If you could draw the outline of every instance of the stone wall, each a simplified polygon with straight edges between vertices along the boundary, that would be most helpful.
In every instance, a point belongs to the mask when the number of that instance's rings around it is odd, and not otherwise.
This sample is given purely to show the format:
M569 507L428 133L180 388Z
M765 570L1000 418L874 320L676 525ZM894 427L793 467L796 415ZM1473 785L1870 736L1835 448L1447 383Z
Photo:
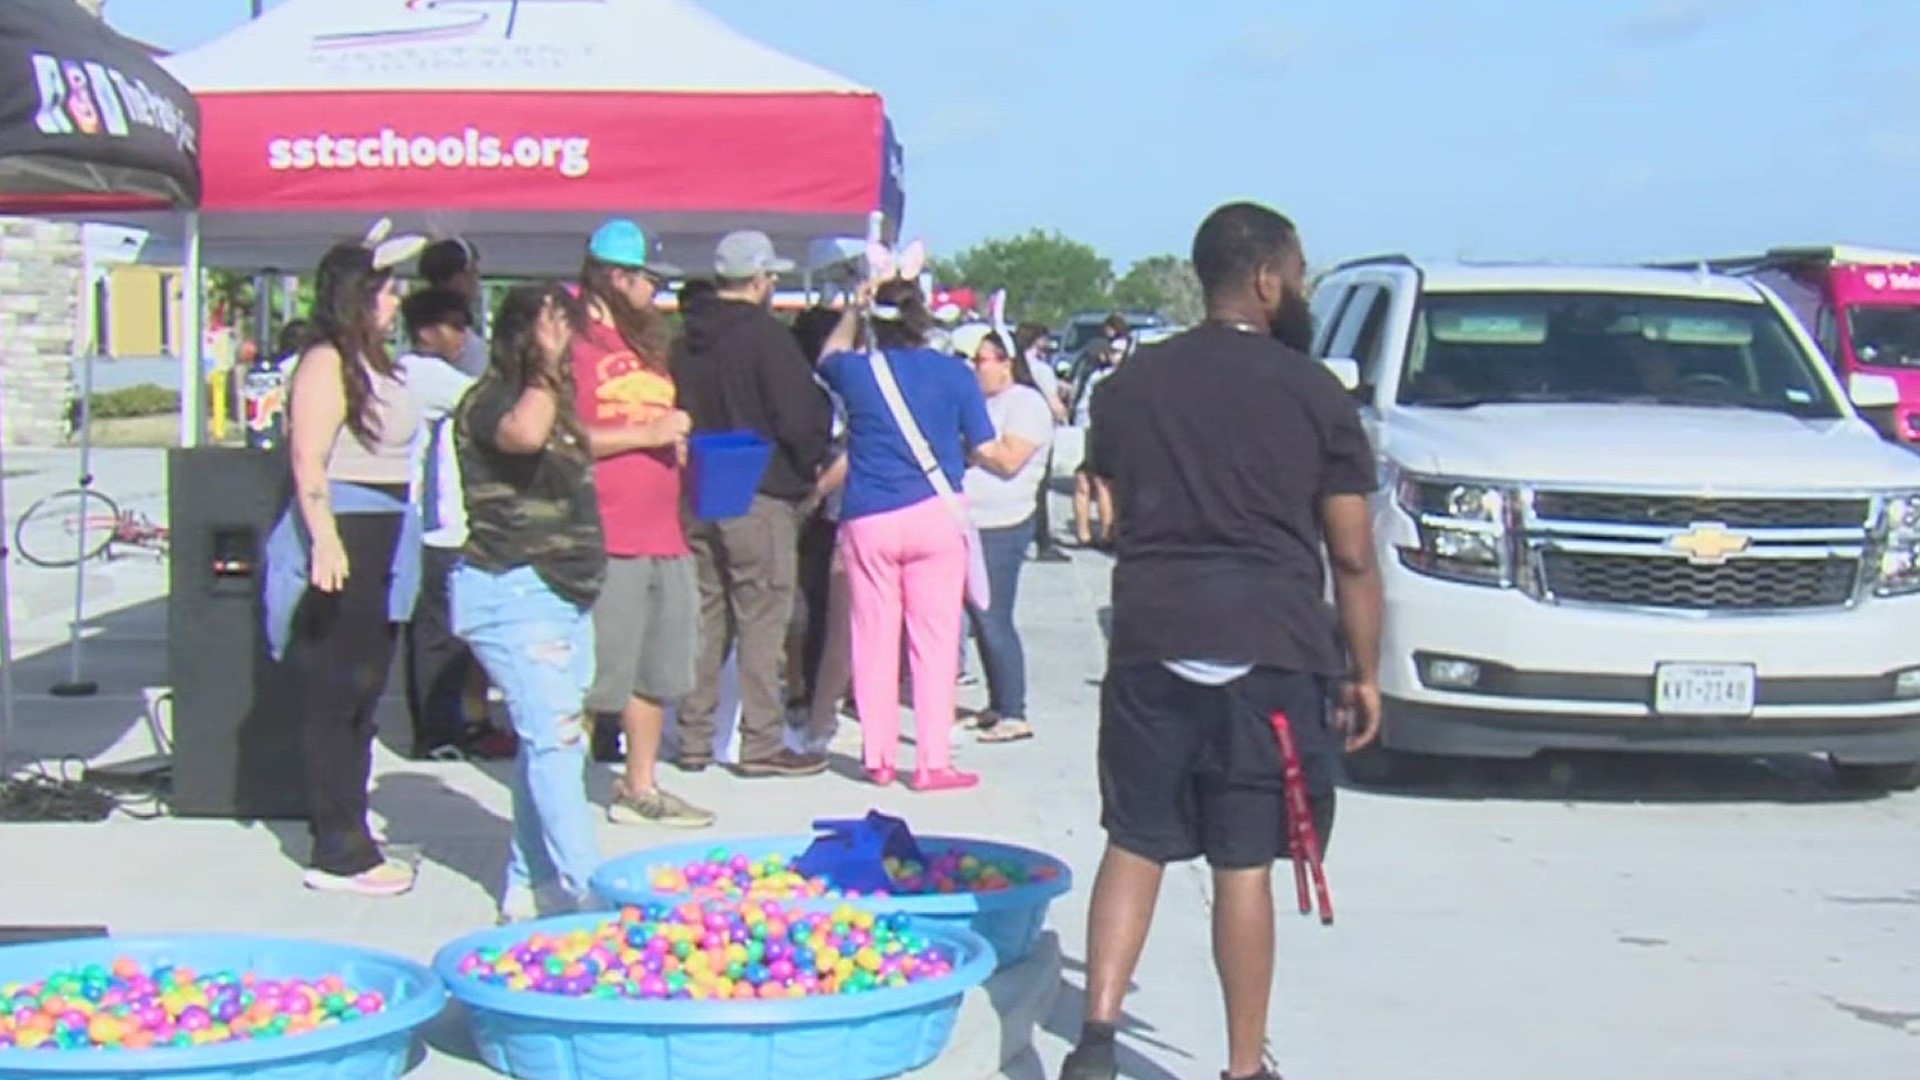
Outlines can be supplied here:
M79 350L80 291L84 272L79 227L30 219L0 218L0 445L51 445L63 440L72 394L71 361ZM75 0L98 18L106 0Z
M72 397L72 359L78 351L79 293L82 277L82 253L77 226L20 218L0 218L0 411L0 424L6 446L47 446L62 441Z

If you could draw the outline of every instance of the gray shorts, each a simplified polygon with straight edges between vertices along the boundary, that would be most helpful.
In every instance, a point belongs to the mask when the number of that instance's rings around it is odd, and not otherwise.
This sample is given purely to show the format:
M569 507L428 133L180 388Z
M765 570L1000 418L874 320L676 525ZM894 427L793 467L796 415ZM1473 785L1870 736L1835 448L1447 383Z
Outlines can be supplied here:
M604 586L593 609L596 650L595 679L586 701L590 711L606 714L620 713L632 696L662 703L675 703L695 689L700 620L697 575L692 557L672 558L610 558Z

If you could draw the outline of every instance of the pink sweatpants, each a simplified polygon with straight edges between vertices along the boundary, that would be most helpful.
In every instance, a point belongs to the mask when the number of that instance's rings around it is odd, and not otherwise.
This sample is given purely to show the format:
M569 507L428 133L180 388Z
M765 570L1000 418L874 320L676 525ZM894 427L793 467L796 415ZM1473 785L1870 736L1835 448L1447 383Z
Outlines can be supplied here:
M906 508L844 522L839 533L850 589L853 689L863 731L865 765L869 768L897 768L900 727L900 638L903 622L906 627L917 728L917 770L938 770L952 767L950 736L956 714L961 630L968 561L965 535L942 500L932 498Z

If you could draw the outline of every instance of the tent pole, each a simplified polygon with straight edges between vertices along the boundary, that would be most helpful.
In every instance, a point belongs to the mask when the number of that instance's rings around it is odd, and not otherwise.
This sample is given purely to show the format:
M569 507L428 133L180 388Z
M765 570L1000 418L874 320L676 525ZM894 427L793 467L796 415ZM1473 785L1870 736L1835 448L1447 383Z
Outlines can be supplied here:
M202 373L203 325L203 299L201 254L200 217L198 211L189 211L186 216L185 256L180 370L181 388L180 445L184 448L195 448L201 444L205 428L205 379Z
M270 301L274 276L267 271L256 272L254 279L254 324L253 337L260 357L267 360L277 359L263 356L271 350L272 317Z
M79 336L81 373L80 395L78 488L81 492L79 527L75 530L74 603L68 642L68 679L50 687L50 693L60 697L85 697L97 692L97 684L82 678L82 642L87 564L86 543L94 505L89 498L93 481L91 470L91 395L96 344L92 330L95 320L88 318L84 332ZM90 252L82 252L82 287L92 295L96 270ZM91 315L92 303L88 301L82 304L83 315Z
M8 530L0 527L0 779L9 774L8 756L13 750L15 699L13 671L9 569L11 554L7 546ZM0 523L6 522L4 481L0 479ZM4 447L5 429L0 425L0 447ZM0 476L4 476L4 468L0 468Z

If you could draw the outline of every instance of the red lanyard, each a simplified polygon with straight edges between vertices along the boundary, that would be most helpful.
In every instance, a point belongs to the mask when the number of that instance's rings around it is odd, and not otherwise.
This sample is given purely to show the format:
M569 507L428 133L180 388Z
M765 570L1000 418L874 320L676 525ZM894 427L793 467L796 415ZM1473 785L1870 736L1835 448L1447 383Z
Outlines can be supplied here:
M1271 721L1282 754L1290 849L1300 914L1313 915L1316 895L1322 925L1332 925L1333 915L1329 890L1322 862L1321 842L1315 827L1302 764L1289 719L1283 712L1274 712ZM1309 889L1309 874L1313 884Z

